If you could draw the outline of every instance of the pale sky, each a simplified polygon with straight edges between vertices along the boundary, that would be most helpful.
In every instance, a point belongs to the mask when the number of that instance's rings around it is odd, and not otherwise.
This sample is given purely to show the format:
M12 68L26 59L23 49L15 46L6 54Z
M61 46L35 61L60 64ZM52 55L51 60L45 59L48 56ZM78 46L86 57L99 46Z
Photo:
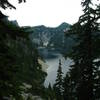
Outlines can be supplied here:
M27 0L27 2L26 3L18 4L17 5L17 0L10 0L16 6L17 10L11 10L9 9L3 12L7 15L11 17L8 18L11 20L17 20L19 25L22 26L31 26L44 25L48 26L55 27L62 23L62 22L66 22L70 24L72 24L76 22L77 22L77 21L79 17L82 13L81 0Z

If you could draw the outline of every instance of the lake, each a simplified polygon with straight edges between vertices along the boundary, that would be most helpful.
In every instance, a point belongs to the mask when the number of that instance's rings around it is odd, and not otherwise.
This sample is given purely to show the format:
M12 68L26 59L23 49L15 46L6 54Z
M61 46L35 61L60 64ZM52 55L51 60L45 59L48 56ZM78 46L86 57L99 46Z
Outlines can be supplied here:
M57 73L57 71L59 64L59 60L61 60L62 66L63 75L64 77L69 68L69 66L73 64L73 61L69 58L65 59L59 51L52 48L53 49L49 49L41 47L40 49L39 47L39 52L44 59L45 61L48 66L47 70L47 74L48 74L44 83L45 86L47 87L50 82L52 86L55 82L56 77Z

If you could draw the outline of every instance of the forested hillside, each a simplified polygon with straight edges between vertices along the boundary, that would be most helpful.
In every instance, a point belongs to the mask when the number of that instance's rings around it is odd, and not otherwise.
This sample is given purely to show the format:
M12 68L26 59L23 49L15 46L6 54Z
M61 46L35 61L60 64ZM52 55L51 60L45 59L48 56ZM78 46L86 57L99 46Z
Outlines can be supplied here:
M0 15L3 17L0 20L0 100L4 100L4 98L9 97L16 98L16 100L20 100L23 96L21 95L28 94L41 95L41 96L45 95L42 93L45 91L44 88L43 83L45 79L46 75L46 72L42 71L42 67L39 63L38 60L39 58L37 49L34 46L31 40L29 38L29 34L31 33L26 33L25 30L26 30L25 28L21 28L14 23L9 21L8 20L5 15L3 15L0 11ZM29 85L29 88L26 86Z
M51 28L53 27L48 27L41 25L42 26L31 27L27 27L27 31L31 31L32 33L30 36L30 37L33 42L38 47L44 47L50 49L54 49L61 52L61 53L65 53L67 51L68 53L71 49L74 44L75 46L75 42L73 38L77 37L75 35L69 36L66 37L65 35L65 31L69 30L71 25L70 24L63 22L65 23L63 23L57 27Z
M0 12L0 100L100 100L100 0L83 0L81 1L81 5L83 9L83 14L80 16L78 21L72 25L71 25L67 23L63 23L57 27L47 27L43 25L33 27L27 26L20 27L17 22L18 21L12 21L8 20L8 16L7 16L3 14L3 10L10 8L11 9L16 9L16 7L7 0L0 0L0 6L2 10ZM52 71L55 71L56 75L55 83L51 85L50 82L48 86L43 85L48 74L47 72L51 72L52 74ZM72 60L72 64L68 67L69 68L65 67L67 69L65 77L64 75L63 64L65 59L65 62L67 58ZM46 60L43 54L41 58L41 55L39 49L41 47L44 51L47 54L51 53L55 57L51 57L47 59ZM47 70L49 66L45 65L50 61L51 66L51 70ZM26 2L26 0L18 0L19 3ZM58 65L53 62L53 61L57 61ZM56 70L55 70L56 65L58 69ZM58 59L54 60L54 58L58 58ZM61 57L64 59L60 59ZM67 66L66 63L64 64Z

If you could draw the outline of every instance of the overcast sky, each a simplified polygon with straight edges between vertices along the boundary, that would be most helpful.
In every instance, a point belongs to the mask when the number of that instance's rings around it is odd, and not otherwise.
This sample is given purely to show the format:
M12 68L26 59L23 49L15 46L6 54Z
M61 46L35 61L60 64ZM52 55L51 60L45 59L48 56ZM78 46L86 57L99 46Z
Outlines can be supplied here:
M17 5L17 0L11 0L13 4L17 7L17 10L9 10L9 9L3 12L8 15L10 20L17 20L20 26L29 26L44 25L48 26L55 27L62 23L62 22L66 22L72 24L76 22L81 14L82 14L81 1L82 0L27 0L27 1L26 3L18 4Z

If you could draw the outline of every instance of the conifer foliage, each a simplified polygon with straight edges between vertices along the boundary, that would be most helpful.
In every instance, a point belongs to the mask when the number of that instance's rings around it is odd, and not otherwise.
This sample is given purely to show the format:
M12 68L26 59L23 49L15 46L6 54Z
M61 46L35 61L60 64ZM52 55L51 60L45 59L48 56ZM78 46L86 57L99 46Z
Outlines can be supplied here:
M12 8L16 9L15 6L12 5L9 1L10 0L0 0L0 7L4 9L8 8ZM27 1L25 0L18 0L19 3Z
M20 28L20 27L16 25L4 18L3 17L4 16L2 13L2 18L0 20L0 100L4 100L4 98L11 98L11 97L15 99L15 100L19 100L22 99L22 95L25 93L30 93L36 95L42 95L43 90L44 88L43 83L45 79L46 73L42 71L41 65L38 62L38 58L39 58L37 50L32 43L32 42L29 37L30 33L26 32L26 30L24 27ZM27 89L26 88L28 84L30 87L31 88Z
M57 77L55 81L54 88L54 89L56 96L57 100L63 100L63 75L62 77L63 74L61 64L61 60L59 60L59 64L57 72Z
M72 78L71 83L77 84L75 85L74 86L74 91L71 92L76 92L76 99L79 100L93 100L100 99L100 97L96 95L100 92L96 92L99 90L99 84L100 76L98 75L99 69L100 63L99 65L99 60L95 60L98 59L99 59L100 55L99 47L100 48L98 44L100 43L100 26L99 22L100 16L100 7L99 3L95 4L92 2L95 0L82 0L82 5L84 14L81 16L80 17L78 22L72 26L68 33L76 34L78 38L77 39L77 44L73 49L70 56L74 60L74 64L69 73L70 73L70 78L72 77L74 78ZM74 77L73 76L76 70L77 73L77 77ZM98 62L98 66L97 64ZM68 77L68 75L66 76Z
M63 94L64 98L64 100L71 100L75 99L73 100L78 100L77 95L77 91L78 81L80 77L80 73L79 75L80 71L79 73L78 63L74 63L76 64L74 65L69 66L71 67L69 71L70 72L67 72L66 76L64 78L63 86L64 90Z

